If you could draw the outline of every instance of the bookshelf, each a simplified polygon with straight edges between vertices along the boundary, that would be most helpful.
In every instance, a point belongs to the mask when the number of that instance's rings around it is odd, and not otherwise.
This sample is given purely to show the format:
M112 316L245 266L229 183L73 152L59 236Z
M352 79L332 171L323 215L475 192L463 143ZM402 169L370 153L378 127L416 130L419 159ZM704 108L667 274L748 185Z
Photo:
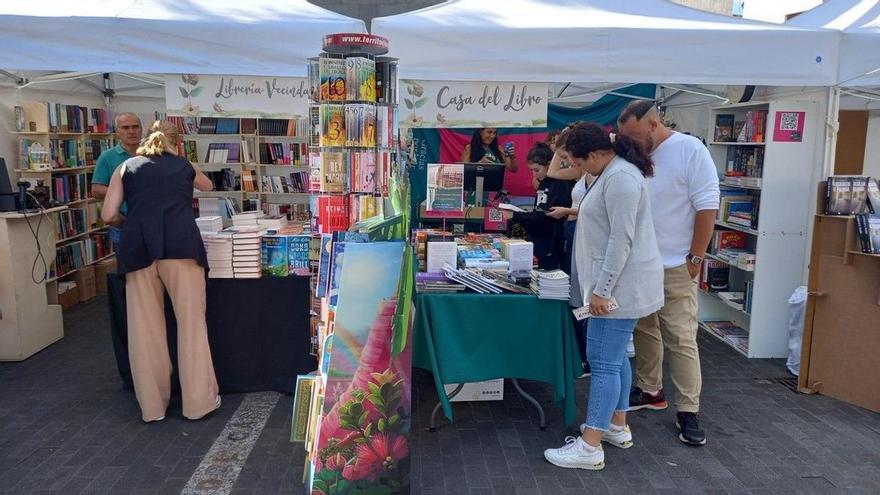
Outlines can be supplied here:
M728 265L728 292L748 292L746 287L751 286L751 312L740 309L714 292L702 289L698 293L700 327L749 358L779 358L788 355L788 298L797 287L803 284L806 254L807 212L814 193L812 182L812 164L821 159L816 150L822 137L821 118L818 101L775 100L713 107L710 111L709 131L711 139L708 146L721 178L722 197L727 196L734 199L723 200L715 226L716 231L735 231L744 234L743 250L755 255L754 271L742 269L718 254L718 246L711 246L706 259ZM802 112L805 120L801 142L775 141L772 129L779 112ZM739 347L715 333L705 323L713 321L728 321L746 331L748 336L747 346ZM745 122L759 114L763 116L760 123L754 120L743 141L732 142L727 139L737 139L737 122ZM739 208L748 209L750 204L751 226L732 223L730 215ZM719 123L730 122L731 128L722 137L715 126ZM743 212L739 210L736 220L743 221Z
M98 157L115 145L110 123L109 112L102 108L88 108L76 105L64 105L51 102L24 101L15 107L16 129L15 136L18 142L18 167L15 172L34 186L44 186L53 205L68 207L47 215L52 225L56 255L49 267L47 290L56 288L51 282L67 277L83 267L95 264L101 259L113 256L105 227L100 218L100 202L91 196L91 179Z
M863 379L876 371L878 364L877 349L880 344L880 335L877 331L877 322L880 317L880 255L863 253L859 249L858 232L854 216L823 215L825 182L819 184L819 198L817 213L813 218L814 226L810 256L810 270L798 386L802 392L824 394L880 413L880 385L874 380Z
M215 190L207 192L195 192L195 198L227 197L234 199L244 209L263 209L271 215L289 205L308 204L308 187L307 181L299 188L290 187L290 174L300 174L308 171L308 131L307 120L303 118L282 119L207 117L168 116L157 114L157 119L164 119L175 123L181 133L181 153L200 168L214 182ZM268 181L276 181L273 187Z

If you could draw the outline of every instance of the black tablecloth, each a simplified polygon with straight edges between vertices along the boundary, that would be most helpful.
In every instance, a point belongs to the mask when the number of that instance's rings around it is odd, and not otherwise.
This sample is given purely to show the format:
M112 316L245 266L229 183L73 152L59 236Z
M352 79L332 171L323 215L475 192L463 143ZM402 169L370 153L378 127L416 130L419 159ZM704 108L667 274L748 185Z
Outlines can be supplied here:
M207 326L214 367L221 393L241 393L273 390L293 394L297 375L314 371L317 366L317 359L309 354L310 341L309 320L309 277L267 277L259 279L209 279L207 285ZM124 278L114 274L107 274L112 338L119 373L126 388L132 387L127 345L127 332ZM173 362L176 366L176 321L170 301L166 293L165 308L169 347ZM176 372L172 380L173 389L179 390Z

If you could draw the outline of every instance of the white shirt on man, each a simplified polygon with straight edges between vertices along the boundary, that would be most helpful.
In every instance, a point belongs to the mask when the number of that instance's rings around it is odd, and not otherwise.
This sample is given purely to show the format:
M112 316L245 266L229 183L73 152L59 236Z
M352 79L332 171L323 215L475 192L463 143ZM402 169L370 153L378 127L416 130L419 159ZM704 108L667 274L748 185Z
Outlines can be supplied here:
M685 262L690 249L694 231L694 221L697 211L717 209L719 205L719 183L717 169L706 146L696 137L675 132L655 149L651 156L654 163L654 176L647 181L656 236L663 264L666 269L682 266Z

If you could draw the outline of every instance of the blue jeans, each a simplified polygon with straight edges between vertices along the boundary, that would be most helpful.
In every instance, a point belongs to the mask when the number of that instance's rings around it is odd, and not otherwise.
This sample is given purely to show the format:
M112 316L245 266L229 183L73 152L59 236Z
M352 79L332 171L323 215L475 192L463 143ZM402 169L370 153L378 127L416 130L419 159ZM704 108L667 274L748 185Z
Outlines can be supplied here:
M636 324L637 319L617 319L592 317L589 323L589 331L587 335L587 355L592 371L587 408L587 426L593 430L608 431L612 414L616 411L626 411L629 406L629 396L632 380L632 371L626 353L626 348Z
M108 236L110 241L113 247L113 252L118 252L120 244L121 238L121 234L122 230L116 227L110 226L108 230Z

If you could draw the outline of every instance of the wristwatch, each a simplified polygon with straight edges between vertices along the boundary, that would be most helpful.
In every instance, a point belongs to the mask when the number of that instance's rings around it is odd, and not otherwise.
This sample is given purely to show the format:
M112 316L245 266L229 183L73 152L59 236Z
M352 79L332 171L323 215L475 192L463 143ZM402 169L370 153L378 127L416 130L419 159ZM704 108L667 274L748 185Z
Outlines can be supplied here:
M686 258L688 262L694 265L699 265L703 262L703 258L689 253Z

